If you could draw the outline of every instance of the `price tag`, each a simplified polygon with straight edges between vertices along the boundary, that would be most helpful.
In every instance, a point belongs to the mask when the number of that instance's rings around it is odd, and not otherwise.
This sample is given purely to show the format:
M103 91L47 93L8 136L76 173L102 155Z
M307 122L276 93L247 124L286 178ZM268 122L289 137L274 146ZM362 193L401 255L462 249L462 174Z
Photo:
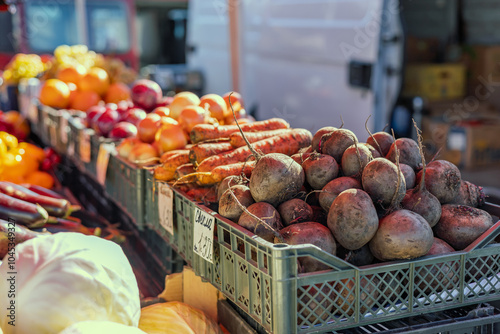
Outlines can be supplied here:
M86 131L84 130L80 132L80 141L79 152L81 161L85 163L90 163L91 159L91 149L90 134Z
M215 218L211 215L205 212L198 208L195 208L194 215L194 222L193 245L193 251L200 256L211 263L213 263L212 256L213 258L213 237L215 222Z
M102 143L99 147L97 159L96 164L96 176L97 180L100 184L104 186L105 185L107 169L109 161L109 157L111 152L114 148L113 144Z
M56 148L57 146L57 129L53 121L51 120L49 120L48 128L49 132L49 136L50 144L53 148Z
M172 235L174 234L173 223L173 191L168 185L164 183L158 182L158 198L159 220L160 224L168 233Z
M68 118L64 115L61 116L60 127L60 137L61 141L63 144L67 144L68 142Z

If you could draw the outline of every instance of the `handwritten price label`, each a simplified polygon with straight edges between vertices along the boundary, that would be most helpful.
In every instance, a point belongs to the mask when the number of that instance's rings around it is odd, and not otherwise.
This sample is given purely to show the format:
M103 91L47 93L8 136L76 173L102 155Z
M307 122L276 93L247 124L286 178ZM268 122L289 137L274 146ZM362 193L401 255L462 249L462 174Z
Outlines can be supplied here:
M90 163L91 159L91 150L90 135L88 131L82 130L80 133L80 141L79 152L81 161L85 163Z
M158 197L159 219L160 224L169 234L174 235L173 222L173 192L169 186L164 183L158 182Z
M213 255L213 241L215 222L215 218L211 215L205 212L198 208L195 208L194 215L194 222L193 251L200 256L211 263L213 263L212 259Z

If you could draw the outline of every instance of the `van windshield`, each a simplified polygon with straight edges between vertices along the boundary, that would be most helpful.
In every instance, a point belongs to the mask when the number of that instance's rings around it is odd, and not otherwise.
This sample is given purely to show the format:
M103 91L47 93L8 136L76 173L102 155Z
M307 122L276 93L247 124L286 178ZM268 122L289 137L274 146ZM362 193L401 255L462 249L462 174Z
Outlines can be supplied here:
M131 46L130 41L128 19L128 14L126 6L124 2L112 1L87 1L87 10L88 32L89 48L97 52L108 54L117 53L124 53L128 52Z
M33 1L25 2L26 14L25 20L26 28L26 36L30 50L36 53L42 53L51 52L58 46L63 44L72 45L79 44L75 4L71 1L62 3L58 2L50 2L37 0Z

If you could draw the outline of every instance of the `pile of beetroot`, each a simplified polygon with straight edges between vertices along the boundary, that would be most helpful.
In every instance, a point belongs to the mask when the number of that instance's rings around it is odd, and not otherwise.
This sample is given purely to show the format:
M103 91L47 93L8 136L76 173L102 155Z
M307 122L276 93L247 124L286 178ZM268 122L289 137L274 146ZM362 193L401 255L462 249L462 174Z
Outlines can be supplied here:
M310 145L291 157L277 153L263 155L253 151L257 162L250 178L233 176L225 179L218 187L219 213L270 242L293 244L312 244L355 265L361 266L377 262L412 259L427 255L447 253L464 249L493 225L493 219L487 212L478 208L484 204L484 195L481 188L461 179L460 171L452 163L442 160L433 160L426 164L421 143L409 138L396 139L385 131L370 134L365 143L360 142L352 131L343 128L325 127L310 137ZM301 258L300 263L301 271L306 272L328 269L326 265L310 258Z

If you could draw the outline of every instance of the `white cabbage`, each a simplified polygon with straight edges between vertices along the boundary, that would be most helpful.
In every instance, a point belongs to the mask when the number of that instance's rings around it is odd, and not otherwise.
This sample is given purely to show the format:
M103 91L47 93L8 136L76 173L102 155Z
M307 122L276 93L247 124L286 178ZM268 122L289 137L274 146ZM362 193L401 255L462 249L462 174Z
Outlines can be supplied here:
M136 327L128 326L114 322L106 321L98 321L91 320L87 321L83 321L72 325L58 334L124 334L146 334L145 332Z
M6 257L0 268L0 326L6 334L16 333L25 334L51 334L58 333L74 323L87 320L104 320L137 327L140 315L140 304L138 286L130 264L120 247L115 243L93 236L88 236L78 233L59 233L57 234L37 237L16 246L14 266L15 270L15 298L5 298L10 288L9 278L12 271ZM15 327L9 325L8 308L13 299L15 303Z

